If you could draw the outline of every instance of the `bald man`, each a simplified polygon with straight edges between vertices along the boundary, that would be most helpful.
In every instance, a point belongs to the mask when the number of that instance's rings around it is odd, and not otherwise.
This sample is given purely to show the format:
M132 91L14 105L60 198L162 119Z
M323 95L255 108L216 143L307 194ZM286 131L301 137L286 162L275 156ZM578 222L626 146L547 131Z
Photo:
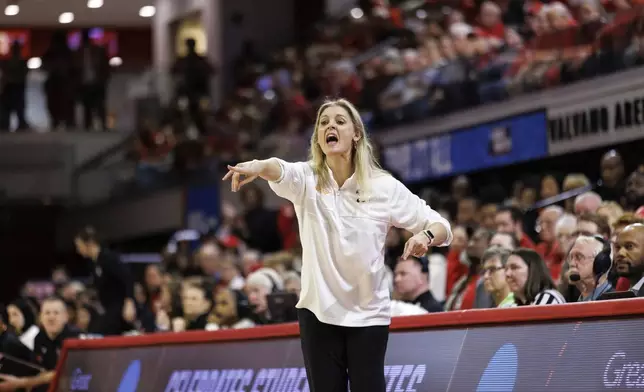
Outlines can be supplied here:
M628 279L630 283L630 290L635 291L639 297L644 296L644 289L641 288L644 286L644 224L637 223L628 226L618 235L615 244L615 257L614 261L617 274Z

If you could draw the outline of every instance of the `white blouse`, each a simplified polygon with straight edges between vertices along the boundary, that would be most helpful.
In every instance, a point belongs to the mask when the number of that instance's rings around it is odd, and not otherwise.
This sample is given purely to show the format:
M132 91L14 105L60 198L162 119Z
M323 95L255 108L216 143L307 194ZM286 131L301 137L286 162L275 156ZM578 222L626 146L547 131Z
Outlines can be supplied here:
M279 196L291 201L295 206L303 252L302 263L301 295L297 307L311 310L322 323L352 327L382 325L390 324L391 316L389 290L384 262L385 240L387 233L392 226L405 229L417 234L435 222L443 224L448 233L448 240L440 246L448 246L452 238L449 222L389 174L378 174L370 180L371 191L368 195L363 193L352 175L341 188L332 180L333 190L323 193L316 191L316 178L308 162L289 163L278 159L283 173L278 181L269 183L272 190Z

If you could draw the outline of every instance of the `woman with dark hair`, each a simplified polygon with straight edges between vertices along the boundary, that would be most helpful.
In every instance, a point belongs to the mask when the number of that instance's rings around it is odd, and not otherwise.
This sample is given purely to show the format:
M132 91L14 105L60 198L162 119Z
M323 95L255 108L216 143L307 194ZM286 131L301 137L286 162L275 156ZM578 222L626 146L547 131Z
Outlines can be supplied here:
M33 350L35 337L40 331L36 322L35 311L27 301L23 299L18 299L7 306L6 310L8 317L8 321L14 332L19 338L22 343L31 350Z
M511 253L506 263L505 272L507 282L510 289L514 294L516 302L518 306L529 305L548 305L566 303L564 297L556 290L556 286L544 261L538 253L530 249L520 248Z

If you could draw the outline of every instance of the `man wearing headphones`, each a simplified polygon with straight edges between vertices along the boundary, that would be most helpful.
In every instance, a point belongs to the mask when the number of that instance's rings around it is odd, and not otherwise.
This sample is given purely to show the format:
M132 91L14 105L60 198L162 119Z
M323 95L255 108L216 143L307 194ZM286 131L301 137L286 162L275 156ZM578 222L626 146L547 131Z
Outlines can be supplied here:
M264 267L250 274L246 280L246 289L250 306L254 312L252 318L255 323L260 325L272 323L274 320L269 310L267 297L272 293L281 292L284 288L284 283L282 277L273 269Z
M613 287L607 276L612 266L611 252L611 248L609 243L599 236L587 236L581 235L575 241L568 255L568 259L569 269L567 273L569 281L577 287L581 294L577 302L595 301L603 294L607 292L613 291Z

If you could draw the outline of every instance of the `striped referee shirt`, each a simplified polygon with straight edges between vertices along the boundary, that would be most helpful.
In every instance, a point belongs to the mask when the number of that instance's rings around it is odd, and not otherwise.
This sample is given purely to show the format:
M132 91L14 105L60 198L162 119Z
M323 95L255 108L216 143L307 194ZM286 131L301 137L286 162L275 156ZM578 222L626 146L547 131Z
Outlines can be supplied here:
M389 288L384 261L385 240L390 227L403 228L415 234L420 232L434 222L442 224L448 232L447 241L439 246L448 246L452 238L449 222L392 176L384 173L370 178L371 191L366 195L352 175L340 188L331 175L332 189L323 193L316 190L317 179L309 162L290 163L278 159L282 169L281 177L276 182L269 182L271 189L279 196L292 202L297 216L303 253L302 258L301 293L297 308L305 308L314 313L318 320L324 323L348 327L359 327L390 324L391 317Z
M553 305L567 303L563 295L556 290L552 289L547 289L537 294L537 295L531 305Z

